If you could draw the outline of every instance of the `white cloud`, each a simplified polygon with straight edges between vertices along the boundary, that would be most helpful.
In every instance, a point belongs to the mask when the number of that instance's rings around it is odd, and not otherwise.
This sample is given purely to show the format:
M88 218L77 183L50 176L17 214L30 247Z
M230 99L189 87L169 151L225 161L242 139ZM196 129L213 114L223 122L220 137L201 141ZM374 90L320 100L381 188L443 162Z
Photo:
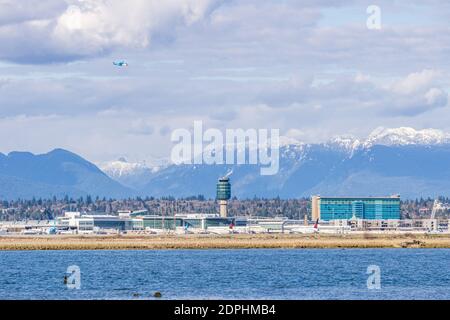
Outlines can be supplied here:
M443 90L435 88L430 88L425 95L425 99L426 99L428 105L435 106L446 106L447 104L448 98L448 94L443 91Z
M365 1L323 0L233 0L84 0L0 0L0 59L22 63L1 63L0 96L0 133L16 132L11 138L0 141L0 151L20 149L43 152L53 147L64 147L83 154L92 160L109 160L117 154L143 156L154 153L161 155L170 148L168 128L189 127L195 119L215 128L279 128L281 132L311 142L322 141L337 134L349 133L363 136L377 126L394 127L402 126L450 128L448 101L450 70L448 64L450 33L447 20L438 17L443 10L443 1L421 2L380 0L385 24L380 32L367 31ZM426 10L419 24L416 14L408 19L409 10L402 11L402 24L395 23L399 9ZM130 68L112 68L111 59L123 58L130 62ZM21 114L36 118L25 123L13 117ZM39 118L57 114L57 119Z
M10 24L18 24L26 22L33 22L44 21L55 17L63 12L67 6L66 1L56 0L43 0L39 1L33 0L0 0L0 26Z
M435 109L447 106L448 94L441 88L436 87L441 73L436 70L424 70L420 72L415 72L396 82L391 87L392 97L393 101L392 105L398 112L409 115L415 115Z
M413 117L435 109L447 106L448 95L439 83L441 71L433 70L424 70L420 72L413 72L387 85L384 81L368 74L357 73L356 76L345 76L339 75L324 81L311 80L307 81L299 81L294 77L290 81L271 86L262 96L263 102L274 108L284 108L291 105L297 105L305 107L312 111L338 112L342 115L352 109L353 117L357 117L361 111L361 116L368 112L386 117L401 116Z
M152 36L156 34L171 32L179 25L190 25L203 18L217 4L219 0L119 0L68 0L65 10L61 13L61 4L67 3L60 0L55 10L50 4L54 4L56 0L29 0L26 12L19 16L22 5L10 2L0 3L0 21L5 21L8 12L17 17L8 22L15 21L15 24L0 25L0 41L7 44L10 48L0 47L0 58L22 62L52 62L56 60L70 60L82 57L90 57L97 56L118 48L125 48L129 47L146 48L151 42ZM42 3L47 4L53 10L47 9L47 15L35 13L31 9L36 4L38 8L46 8Z
M152 135L154 132L154 127L151 121L150 121L146 119L139 119L132 121L131 125L128 131L129 133L137 135Z
M409 74L407 77L395 83L393 87L393 91L402 94L411 94L425 89L429 87L437 77L440 74L435 70L424 70L422 71Z

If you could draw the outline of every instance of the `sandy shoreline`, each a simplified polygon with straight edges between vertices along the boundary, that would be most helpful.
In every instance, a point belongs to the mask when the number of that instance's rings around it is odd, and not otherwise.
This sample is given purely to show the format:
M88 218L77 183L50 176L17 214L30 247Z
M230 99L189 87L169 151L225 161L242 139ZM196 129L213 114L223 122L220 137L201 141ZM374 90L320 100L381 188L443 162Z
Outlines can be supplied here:
M81 236L4 236L0 237L0 250L90 250L163 249L235 249L258 248L377 248L450 248L450 235L337 235L291 235L273 234L247 235L242 234L238 235L184 235L180 236L166 235L160 235L138 236L134 235L110 236L87 235Z

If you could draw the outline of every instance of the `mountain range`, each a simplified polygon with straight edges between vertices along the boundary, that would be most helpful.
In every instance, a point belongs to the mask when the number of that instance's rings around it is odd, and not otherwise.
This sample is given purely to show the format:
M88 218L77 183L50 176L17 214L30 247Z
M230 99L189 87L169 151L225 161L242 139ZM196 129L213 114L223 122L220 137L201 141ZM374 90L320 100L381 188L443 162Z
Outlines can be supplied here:
M6 155L0 153L0 199L29 199L34 197L39 198L50 198L54 197L61 198L67 195L73 197L77 197L89 195L97 195L101 197L113 198L117 198L134 195L135 191L123 186L123 185L109 177L96 166L88 161L73 153L62 149L56 149L48 153L37 155L27 152L12 152Z
M280 147L280 168L278 174L271 176L261 176L259 165L167 165L150 166L140 163L129 163L123 159L95 165L68 151L57 149L42 155L20 152L12 152L7 155L0 154L0 199L61 196L68 195L74 197L86 195L114 198L122 198L132 196L171 196L182 197L201 194L214 199L216 179L232 169L232 193L239 198L268 197L279 196L283 198L308 197L313 194L332 195L372 196L399 194L404 198L434 197L439 195L450 196L450 135L436 129L415 130L411 128L384 129L379 128L363 140L348 136L335 138L325 143L310 144L289 140Z

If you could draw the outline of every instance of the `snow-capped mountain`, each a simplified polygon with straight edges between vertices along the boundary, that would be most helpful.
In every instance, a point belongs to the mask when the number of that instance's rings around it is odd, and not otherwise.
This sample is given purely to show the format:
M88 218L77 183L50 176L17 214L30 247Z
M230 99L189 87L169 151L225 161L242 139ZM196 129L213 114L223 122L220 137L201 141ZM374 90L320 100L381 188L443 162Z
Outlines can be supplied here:
M261 176L260 165L150 165L144 162L127 162L124 158L99 165L103 172L93 164L66 150L56 150L40 156L24 152L13 152L7 155L0 154L0 199L8 199L40 197L44 198L88 195L121 198L137 195L146 196L171 196L181 197L201 194L214 199L217 179L233 168L232 185L232 195L242 198L265 197L276 197L291 198L309 196L313 194L332 195L352 195L361 196L399 194L404 198L450 196L450 139L447 133L435 129L416 130L409 128L377 129L365 139L359 139L349 136L337 137L325 143L312 144L283 140L279 151L279 172L271 176Z
M346 153L351 157L356 150L363 148L367 149L375 145L395 146L408 145L434 145L450 143L450 135L440 130L430 129L416 130L410 127L390 128L386 128L380 127L375 130L365 139L360 139L354 136L349 135L337 136L322 144L325 147L334 149ZM128 186L133 186L146 184L142 180L148 179L154 174L168 166L169 161L159 159L150 161L136 162L128 162L124 157L120 159L108 162L100 163L98 165L104 172L114 179ZM301 161L305 156L306 151L311 148L311 144L307 144L290 137L281 136L280 141L281 157L293 160ZM244 152L240 147L238 152ZM205 149L205 153L212 151Z
M348 156L352 156L356 150L357 150L363 147L363 143L357 138L353 136L346 135L344 136L338 136L334 137L325 143L323 144L326 146L330 148L342 151L348 154Z
M261 176L257 165L195 165L170 166L154 174L142 189L143 193L159 196L165 195L184 196L200 194L210 197L214 197L216 179L233 167L233 194L239 197L271 197L280 196L285 198L307 196L315 193L335 195L384 195L397 193L409 198L450 194L450 142L449 135L439 130L430 129L420 130L409 128L386 129L380 128L371 133L365 140L349 136L336 137L325 143L309 144L281 139L279 172L272 176Z
M440 194L450 194L450 183L442 181L449 171L447 163L450 163L450 134L434 129L417 130L408 127L398 128L377 128L365 138L359 138L349 135L335 137L324 143L308 144L289 137L280 137L280 170L275 176L260 176L260 166L250 165L239 165L235 166L223 165L177 165L149 166L143 163L130 163L122 159L100 165L103 171L117 181L146 195L162 196L166 195L187 196L198 194L214 197L214 186L216 179L233 167L233 191L237 197L251 197L255 196L268 197L278 196L287 197L307 196L313 193L330 194L375 195L399 193L407 197L430 196ZM240 147L239 152L245 152Z
M365 141L363 144L366 148L375 145L386 145L390 146L397 145L437 145L450 143L450 134L436 129L430 129L416 130L410 127L390 128L391 129L380 127L373 131Z
M104 172L111 176L119 178L125 176L131 175L137 172L151 170L149 171L155 172L158 170L158 166L153 168L149 167L144 163L133 163L127 162L125 158L120 158L117 160L108 162L100 163L99 166Z
M145 161L136 163L129 162L124 158L122 157L117 160L112 161L108 162L99 163L98 165L100 169L104 172L110 177L126 186L131 188L138 189L144 185L151 178L153 174L157 172L168 165L163 161L159 161L159 164L149 164ZM151 161L154 163L157 161Z
M412 145L437 145L450 143L450 133L435 129L427 129L419 130L409 127L389 128L379 127L370 133L368 137L364 139L359 139L356 137L350 135L338 136L332 138L325 144L343 149L352 153L354 151L361 148L369 148L375 145L393 146Z

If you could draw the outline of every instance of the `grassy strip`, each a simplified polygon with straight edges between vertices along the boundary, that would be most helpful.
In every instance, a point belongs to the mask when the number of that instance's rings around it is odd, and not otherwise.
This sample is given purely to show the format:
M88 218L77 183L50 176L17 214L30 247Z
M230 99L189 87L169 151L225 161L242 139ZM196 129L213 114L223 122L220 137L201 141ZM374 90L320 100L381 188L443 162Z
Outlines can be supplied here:
M232 235L218 236L214 235L152 236L32 236L0 237L0 250L114 250L137 249L239 249L262 248L384 248L450 248L450 235L347 235L343 236L335 235L274 235L262 234L260 235Z

